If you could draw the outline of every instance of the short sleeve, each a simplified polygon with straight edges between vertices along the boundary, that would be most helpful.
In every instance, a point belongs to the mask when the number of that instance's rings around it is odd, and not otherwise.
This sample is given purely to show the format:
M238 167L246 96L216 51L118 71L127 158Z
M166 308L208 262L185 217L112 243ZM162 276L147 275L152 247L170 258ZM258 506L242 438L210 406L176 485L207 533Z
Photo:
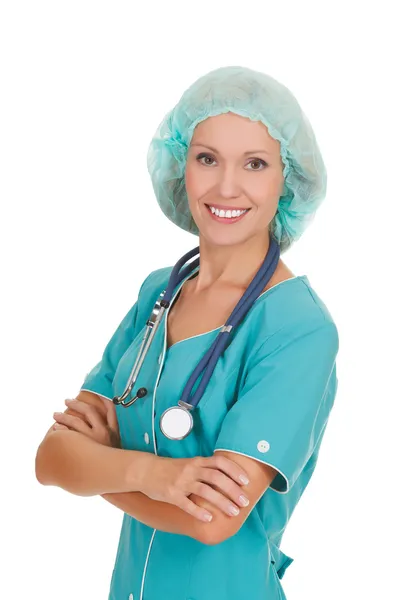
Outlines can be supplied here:
M227 450L246 455L274 467L278 472L270 487L277 492L285 494L289 491L309 460L325 427L333 404L337 386L336 367L336 358L339 346L338 331L333 321L305 321L285 326L268 338L256 352L250 364L241 390L236 401L225 417L214 450Z
M112 400L113 394L112 384L117 367L120 360L132 342L136 334L137 321L139 306L139 299L142 290L151 273L142 284L138 295L138 299L126 314L112 335L105 347L101 359L91 370L86 376L84 381L80 389L93 392Z

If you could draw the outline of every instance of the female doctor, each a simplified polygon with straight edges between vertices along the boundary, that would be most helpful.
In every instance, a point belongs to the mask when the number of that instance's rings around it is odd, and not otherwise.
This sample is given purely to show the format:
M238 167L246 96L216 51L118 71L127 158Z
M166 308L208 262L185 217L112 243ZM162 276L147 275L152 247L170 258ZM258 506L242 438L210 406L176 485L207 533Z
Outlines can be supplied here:
M198 259L183 269L183 263L152 271L141 285L138 297L109 340L99 362L88 373L75 400L66 401L66 412L54 413L55 424L49 429L36 454L36 476L41 483L60 487L78 495L100 495L124 512L108 600L281 600L286 598L280 581L293 559L280 549L285 528L314 471L320 447L337 390L336 358L338 350L338 331L331 314L305 275L295 275L280 257L305 230L326 194L326 171L311 125L291 92L272 77L245 67L219 67L195 81L163 120L152 139L148 155L148 166L158 204L175 225L199 237ZM246 299L240 318L233 319Z

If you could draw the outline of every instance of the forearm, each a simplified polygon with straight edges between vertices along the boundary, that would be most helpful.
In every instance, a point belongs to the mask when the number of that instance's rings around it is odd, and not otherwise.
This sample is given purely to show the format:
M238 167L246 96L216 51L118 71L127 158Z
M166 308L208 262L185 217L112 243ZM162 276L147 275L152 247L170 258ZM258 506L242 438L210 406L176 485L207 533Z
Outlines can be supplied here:
M99 444L82 434L74 431L59 430L47 436L38 449L36 457L36 477L44 485L53 485L77 495L88 496L110 493L127 492L140 490L141 480L151 457L149 453L119 449Z
M125 493L106 493L101 495L104 499L139 521L152 528L166 532L189 536L199 541L206 543L207 528L211 528L211 523L202 522L178 507L171 504L151 499L141 492L136 491ZM189 498L195 502L196 497L192 494Z

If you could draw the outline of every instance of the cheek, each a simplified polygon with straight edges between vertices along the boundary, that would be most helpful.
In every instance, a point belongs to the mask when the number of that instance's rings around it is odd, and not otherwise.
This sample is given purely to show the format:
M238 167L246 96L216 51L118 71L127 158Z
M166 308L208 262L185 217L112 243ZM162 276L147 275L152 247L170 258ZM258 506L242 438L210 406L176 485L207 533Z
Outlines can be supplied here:
M207 188L207 179L198 167L198 166L192 162L187 164L185 172L185 183L187 194L189 199L195 200L200 197L206 192Z
M277 203L283 191L283 178L280 173L276 173L271 170L271 171L265 173L264 177L258 179L254 178L248 178L246 187L248 192L258 204L265 204L266 200L269 203L275 199Z
M189 194L193 186L193 176L191 167L188 165L187 164L185 171L185 186L188 193Z

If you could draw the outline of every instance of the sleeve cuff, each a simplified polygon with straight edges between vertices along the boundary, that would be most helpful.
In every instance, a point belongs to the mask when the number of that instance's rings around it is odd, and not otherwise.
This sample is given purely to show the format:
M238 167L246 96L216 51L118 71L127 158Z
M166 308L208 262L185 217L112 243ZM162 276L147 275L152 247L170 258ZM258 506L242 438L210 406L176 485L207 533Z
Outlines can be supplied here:
M288 477L284 473L275 463L273 459L269 458L262 459L239 449L235 449L229 448L229 444L221 444L213 451L223 451L230 452L246 456L264 464L273 467L277 472L276 476L272 481L269 487L274 491L281 494L285 494L289 492L291 486Z
M102 377L97 378L95 377L91 377L88 375L81 387L79 391L87 391L95 393L111 401L114 395L111 384Z

